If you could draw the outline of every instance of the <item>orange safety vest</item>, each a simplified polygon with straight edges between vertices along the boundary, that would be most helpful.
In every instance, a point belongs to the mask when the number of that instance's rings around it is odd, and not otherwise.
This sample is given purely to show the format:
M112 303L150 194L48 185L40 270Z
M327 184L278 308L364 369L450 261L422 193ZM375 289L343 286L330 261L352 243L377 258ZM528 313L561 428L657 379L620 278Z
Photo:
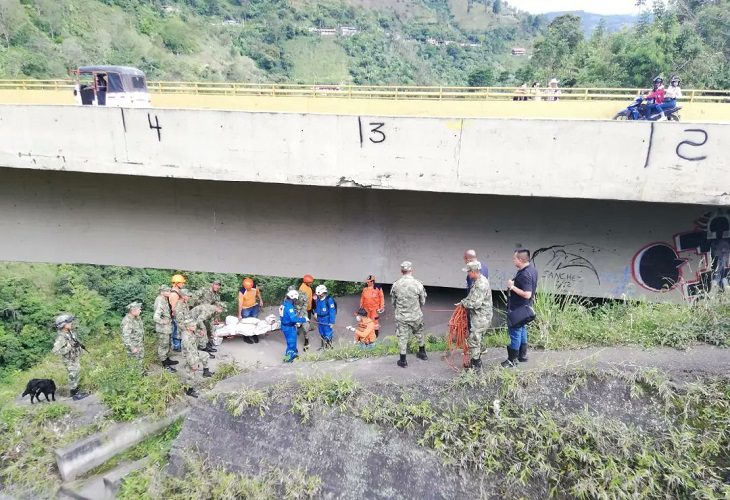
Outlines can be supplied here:
M240 309L247 309L252 307L256 305L259 292L257 288L253 288L242 293L239 290L239 299Z

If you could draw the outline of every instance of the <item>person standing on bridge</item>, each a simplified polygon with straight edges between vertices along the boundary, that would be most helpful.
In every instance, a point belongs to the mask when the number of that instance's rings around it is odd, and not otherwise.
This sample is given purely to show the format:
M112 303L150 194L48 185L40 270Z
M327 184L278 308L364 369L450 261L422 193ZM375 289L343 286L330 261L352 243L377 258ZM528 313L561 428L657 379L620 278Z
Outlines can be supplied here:
M391 301L393 306L396 325L396 334L398 339L400 351L400 358L397 364L403 368L408 366L406 357L409 338L411 334L418 340L419 346L417 357L422 360L428 359L425 349L425 338L423 332L423 313L421 308L425 305L427 295L423 284L412 276L413 268L410 261L403 261L400 266L402 277L391 287Z
M144 357L144 326L141 317L142 304L136 301L127 305L128 312L124 317L121 323L121 328L122 340L128 355L136 361L142 369Z
M366 286L361 293L360 308L365 310L367 315L374 323L374 330L376 339L379 335L380 326L379 321L379 316L385 311L385 305L384 294L381 286L376 283L376 279L374 275L369 275L366 280Z
M493 315L491 287L488 280L481 272L482 265L479 261L474 260L467 263L466 270L472 283L467 296L459 303L468 311L468 320L469 334L467 341L471 359L470 368L477 370L481 369L481 346L482 338L491 324Z
M170 348L172 329L172 318L169 300L171 289L166 285L162 285L159 290L159 294L154 303L154 311L153 318L155 325L155 329L157 336L157 350L158 358L164 368L171 372L177 371L173 366L179 363L170 359Z
M510 344L507 348L509 358L500 365L506 368L516 366L518 360L523 363L528 361L527 354L528 338L526 325L534 319L532 308L537 287L538 279L538 272L530 262L530 251L526 249L518 249L513 256L513 263L518 270L513 280L507 280L508 296L508 323L514 320L513 324L508 326Z

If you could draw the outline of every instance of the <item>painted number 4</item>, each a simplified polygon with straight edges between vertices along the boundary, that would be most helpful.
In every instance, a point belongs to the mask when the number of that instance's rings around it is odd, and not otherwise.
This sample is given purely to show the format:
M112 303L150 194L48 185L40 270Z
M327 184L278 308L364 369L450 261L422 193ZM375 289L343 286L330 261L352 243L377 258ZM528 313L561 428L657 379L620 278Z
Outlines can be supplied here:
M366 124L363 124L362 119L358 116L359 135L361 148L363 146L365 139L365 133L367 133L367 140L374 144L379 144L385 142L386 138L386 134L384 130L385 122L370 122Z

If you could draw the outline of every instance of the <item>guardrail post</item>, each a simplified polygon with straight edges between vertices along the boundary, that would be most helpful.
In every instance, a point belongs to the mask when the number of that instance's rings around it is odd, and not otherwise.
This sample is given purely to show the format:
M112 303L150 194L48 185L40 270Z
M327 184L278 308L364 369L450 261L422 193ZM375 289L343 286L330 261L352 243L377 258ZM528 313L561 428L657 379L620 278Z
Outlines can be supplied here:
M439 100L442 100L443 98L443 87L439 87Z
M584 100L588 101L588 96L589 90L587 87L584 92Z
M692 90L690 96L690 102L694 102L695 94L696 91L694 90Z

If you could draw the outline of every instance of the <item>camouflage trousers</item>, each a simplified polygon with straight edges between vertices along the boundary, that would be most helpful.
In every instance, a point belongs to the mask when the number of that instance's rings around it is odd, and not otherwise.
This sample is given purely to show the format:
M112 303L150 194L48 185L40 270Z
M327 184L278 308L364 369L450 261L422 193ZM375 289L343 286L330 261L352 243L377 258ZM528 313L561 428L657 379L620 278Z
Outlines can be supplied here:
M206 347L209 341L209 336L210 338L209 331L210 331L207 326L203 323L199 323L198 330L196 331L198 347L202 348Z
M69 389L73 391L78 388L79 384L81 367L80 364L80 358L74 359L63 359L63 362L67 370L68 374Z
M471 359L480 359L482 347L481 348L482 339L484 332L481 328L475 328L472 326L469 330L469 334L466 341L469 352Z
M163 361L169 357L170 353L171 329L156 329L157 337L157 353L159 361Z
M412 335L418 340L419 346L425 346L425 338L423 332L423 319L415 321L396 321L396 334L399 344L400 354L405 355L407 352L407 346L410 335Z
M183 385L187 387L196 387L202 378L202 372L203 366L199 354L196 336L185 330L182 333L182 349L183 359L181 377Z
M140 344L135 346L125 346L129 357L135 360L139 363L142 364L144 357L144 344ZM131 350L136 347L137 351L136 353Z

